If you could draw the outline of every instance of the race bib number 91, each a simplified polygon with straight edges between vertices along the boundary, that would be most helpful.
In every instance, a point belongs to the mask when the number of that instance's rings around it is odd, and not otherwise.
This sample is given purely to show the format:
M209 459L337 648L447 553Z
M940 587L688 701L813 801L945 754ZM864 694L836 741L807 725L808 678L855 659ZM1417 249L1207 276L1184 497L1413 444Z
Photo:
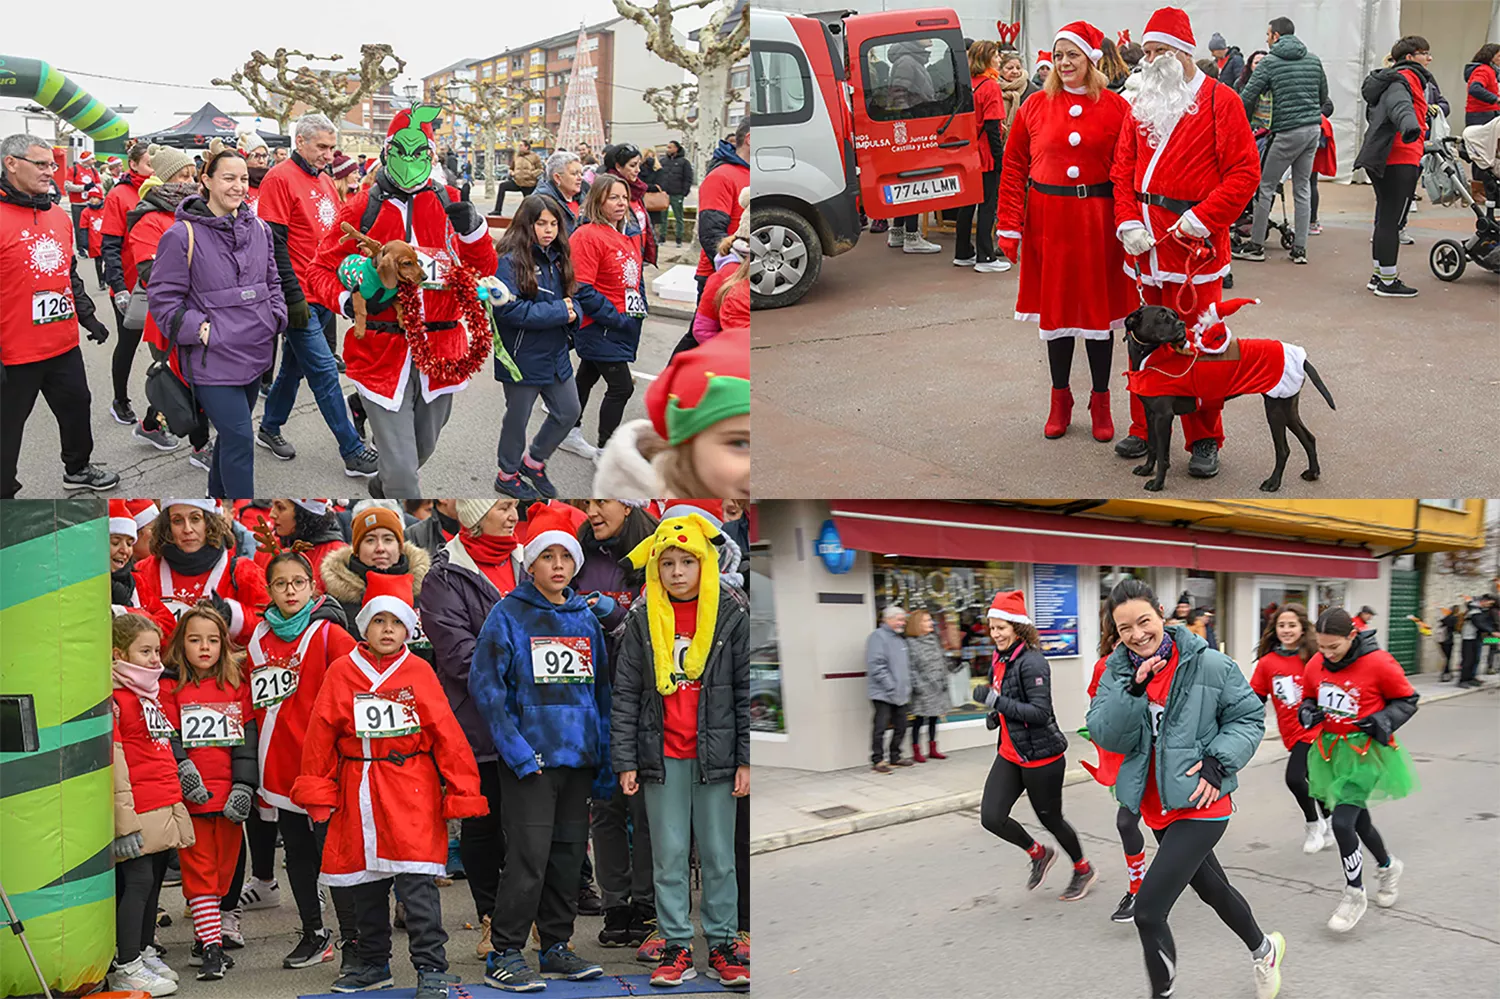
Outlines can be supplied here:
M251 675L252 702L255 709L265 709L287 699L296 690L298 683L298 673L292 669L276 666L266 666L254 670Z
M35 326L66 320L74 315L74 303L70 293L56 291L38 291L33 294L32 305L32 321Z
M590 639L581 637L532 637L531 642L531 655L534 683L591 683L594 679Z
M1273 694L1280 703L1289 706L1295 706L1301 703L1302 697L1301 683L1296 677L1288 675L1273 676Z
M415 707L371 693L355 693L354 701L355 734L362 738L384 738L413 734L421 730L420 720Z
M1347 690L1337 685L1324 681L1319 688L1318 703L1327 715L1339 719L1352 720L1358 717L1359 707L1358 690Z
M181 713L182 723L182 742L185 747L238 746L245 743L242 721L225 711L202 704L182 705Z

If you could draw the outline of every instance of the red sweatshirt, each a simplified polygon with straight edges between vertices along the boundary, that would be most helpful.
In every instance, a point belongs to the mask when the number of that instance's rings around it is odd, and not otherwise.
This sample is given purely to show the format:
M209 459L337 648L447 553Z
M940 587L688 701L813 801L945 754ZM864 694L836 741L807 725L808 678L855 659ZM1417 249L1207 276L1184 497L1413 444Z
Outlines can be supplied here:
M236 748L244 747L253 733L247 733L246 728L253 718L249 683L242 681L237 687L225 683L222 688L212 679L196 682L164 677L162 681L164 707L179 733L188 758L196 767L211 796L208 802L201 804L188 803L189 814L211 814L222 812L233 783L233 755Z

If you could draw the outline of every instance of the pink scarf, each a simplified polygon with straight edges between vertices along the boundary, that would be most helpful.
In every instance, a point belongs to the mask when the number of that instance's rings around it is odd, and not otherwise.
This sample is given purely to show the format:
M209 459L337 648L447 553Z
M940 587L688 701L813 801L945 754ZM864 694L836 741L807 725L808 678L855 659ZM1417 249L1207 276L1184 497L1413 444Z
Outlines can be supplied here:
M159 699L159 680L163 672L163 667L159 666L153 668L115 659L112 668L113 686L128 689L142 697L155 701Z

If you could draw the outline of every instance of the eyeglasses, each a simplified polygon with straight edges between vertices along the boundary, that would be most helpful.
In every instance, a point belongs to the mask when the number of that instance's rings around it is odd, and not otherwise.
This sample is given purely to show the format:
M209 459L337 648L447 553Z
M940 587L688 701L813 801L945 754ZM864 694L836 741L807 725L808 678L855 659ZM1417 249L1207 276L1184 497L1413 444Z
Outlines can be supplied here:
M276 593L297 592L311 588L311 580L306 577L295 577L290 579L279 579L269 584L269 589Z
M17 157L23 161L30 164L40 170L49 170L54 167L54 163L50 161L35 161L21 157Z

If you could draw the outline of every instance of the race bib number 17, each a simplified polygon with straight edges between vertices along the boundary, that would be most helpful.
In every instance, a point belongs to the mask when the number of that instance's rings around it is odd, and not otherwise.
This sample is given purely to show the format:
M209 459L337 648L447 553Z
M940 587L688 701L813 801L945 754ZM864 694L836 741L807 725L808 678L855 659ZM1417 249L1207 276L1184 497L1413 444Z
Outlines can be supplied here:
M1325 681L1319 687L1318 704L1328 716L1348 720L1358 718L1359 706L1358 690L1347 690L1337 685Z
M590 639L581 637L532 637L531 642L531 657L534 683L591 683L594 679Z

